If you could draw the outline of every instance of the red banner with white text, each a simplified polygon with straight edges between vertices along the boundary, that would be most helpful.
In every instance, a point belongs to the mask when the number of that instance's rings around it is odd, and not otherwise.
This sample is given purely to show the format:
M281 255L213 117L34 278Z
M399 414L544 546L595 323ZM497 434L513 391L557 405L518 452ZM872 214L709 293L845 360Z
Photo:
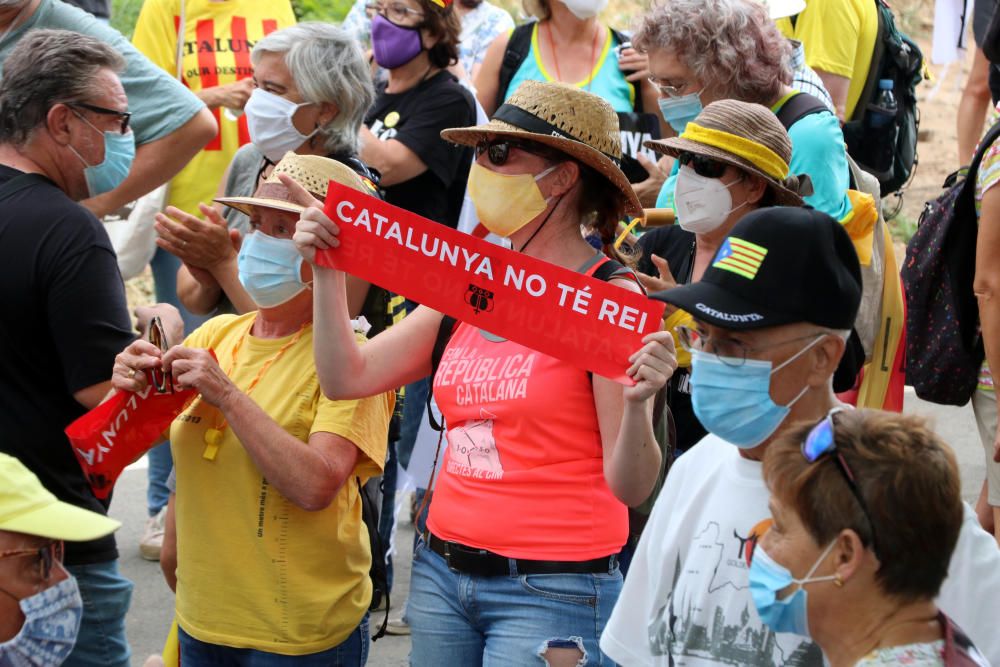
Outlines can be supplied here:
M342 270L484 330L624 384L634 384L626 374L629 356L642 346L641 337L660 329L665 304L612 284L501 247L457 231L340 184L331 181L324 210L339 228L340 247L317 252L317 264Z
M97 498L104 499L110 494L117 479L126 466L139 458L155 444L172 422L197 395L195 390L178 390L172 393L159 394L150 382L140 393L118 391L65 428L65 432L73 448L74 453Z

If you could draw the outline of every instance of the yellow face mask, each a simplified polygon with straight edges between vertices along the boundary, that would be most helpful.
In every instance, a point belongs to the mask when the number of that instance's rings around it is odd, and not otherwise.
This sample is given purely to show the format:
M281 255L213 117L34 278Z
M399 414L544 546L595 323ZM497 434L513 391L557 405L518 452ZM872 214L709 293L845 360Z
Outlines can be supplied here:
M467 189L469 196L474 205L480 222L492 233L505 238L509 237L536 217L546 209L547 203L536 182L553 171L560 165L554 165L536 175L528 174L513 175L497 173L474 162L470 172Z

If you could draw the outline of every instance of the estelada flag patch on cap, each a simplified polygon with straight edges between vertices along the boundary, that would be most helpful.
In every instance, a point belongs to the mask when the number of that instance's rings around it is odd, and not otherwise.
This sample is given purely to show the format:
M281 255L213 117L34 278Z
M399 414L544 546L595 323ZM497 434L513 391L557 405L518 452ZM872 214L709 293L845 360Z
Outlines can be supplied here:
M750 280L754 279L768 251L767 249L759 245L731 236L725 240L717 253L712 265L715 268L732 272Z
M446 8L451 5L453 0L431 0L432 3L438 5L439 7Z

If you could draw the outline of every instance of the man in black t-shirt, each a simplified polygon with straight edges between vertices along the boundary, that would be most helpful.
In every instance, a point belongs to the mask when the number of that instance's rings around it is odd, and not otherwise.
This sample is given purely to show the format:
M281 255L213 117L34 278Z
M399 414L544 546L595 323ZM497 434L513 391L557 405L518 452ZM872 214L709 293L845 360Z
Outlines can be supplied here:
M110 241L99 220L76 202L115 187L127 175L135 145L128 127L128 101L117 75L125 63L117 51L93 38L67 31L37 30L24 37L8 56L0 89L0 242L0 326L0 451L18 457L41 481L46 488L64 502L104 514L108 507L93 495L62 429L109 393L115 355L133 340L124 289ZM77 645L65 665L129 665L129 651L123 630L131 594L131 583L118 574L115 541L111 535L93 541L66 544L65 565L78 582L85 607Z

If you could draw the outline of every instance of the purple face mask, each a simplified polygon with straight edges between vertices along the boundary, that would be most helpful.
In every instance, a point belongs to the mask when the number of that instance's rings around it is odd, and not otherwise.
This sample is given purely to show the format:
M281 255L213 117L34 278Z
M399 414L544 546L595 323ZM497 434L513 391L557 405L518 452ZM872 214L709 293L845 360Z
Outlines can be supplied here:
M384 69L393 69L404 65L413 60L423 49L419 28L411 28L396 25L378 13L372 20L371 29L371 38L375 62Z

